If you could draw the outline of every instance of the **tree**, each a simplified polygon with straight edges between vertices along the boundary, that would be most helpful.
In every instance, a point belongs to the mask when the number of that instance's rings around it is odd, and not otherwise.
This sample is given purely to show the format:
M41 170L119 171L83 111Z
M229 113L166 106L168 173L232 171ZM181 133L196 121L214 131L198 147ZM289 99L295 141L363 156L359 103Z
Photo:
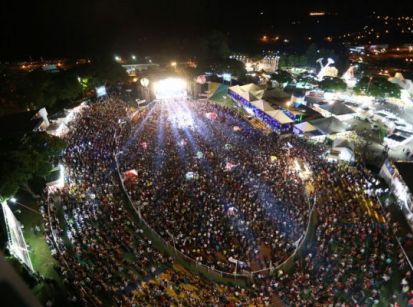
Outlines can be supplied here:
M245 64L240 61L233 59L224 59L220 60L217 60L213 61L209 64L209 68L214 72L220 74L225 73L229 73L234 76L239 77L245 74L246 73Z
M277 70L276 72L271 74L271 80L275 81L279 84L289 83L289 82L293 81L293 79L292 75L288 72L284 70Z
M128 76L125 70L119 63L115 62L112 58L108 57L102 57L104 58L97 59L91 63L80 65L74 68L72 72L75 76L76 75L82 79L87 79L87 85L89 90L101 85L112 85L118 82L123 82L127 80Z
M228 45L226 36L222 33L217 31L214 31L208 36L206 40L207 48L207 58L216 60L218 59L222 60L228 58L231 52Z
M313 65L315 64L317 59L320 58L320 51L318 46L314 43L311 43L304 54L305 57L308 64Z
M280 68L299 67L303 67L308 66L309 63L304 55L297 55L293 54L287 55L286 54L281 56L279 62L279 66Z
M344 91L347 89L347 85L346 84L342 79L338 78L331 77L327 77L323 79L319 84L320 89L325 90L323 91L331 92Z
M363 77L357 84L354 89L355 92L359 94L363 94L374 97L379 98L384 98L389 97L396 98L400 98L401 91L399 86L390 82L385 77L379 76L374 77Z
M75 75L69 71L62 71L58 73L51 73L43 71L39 69L31 72L25 75L19 84L16 85L16 90L11 98L23 108L35 110L44 107L50 108L60 101L73 100L77 98L81 93L82 89Z
M0 139L0 145L2 149L0 153L0 173L4 176L0 176L0 200L8 198L15 194L20 187L26 187L29 180L36 176L44 177L49 173L53 166L51 162L53 157L57 156L64 149L65 145L64 141L56 137L48 135L46 132L30 132L19 140L15 138L6 138Z
M299 86L311 88L309 87L315 87L319 85L319 83L315 78L317 77L307 73L303 73L295 77L297 83L297 87L299 84L301 85Z

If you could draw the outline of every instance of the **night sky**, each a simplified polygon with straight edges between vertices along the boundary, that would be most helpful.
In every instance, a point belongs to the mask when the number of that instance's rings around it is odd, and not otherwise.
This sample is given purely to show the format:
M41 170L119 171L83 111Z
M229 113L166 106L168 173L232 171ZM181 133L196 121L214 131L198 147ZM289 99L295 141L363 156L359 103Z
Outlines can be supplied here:
M253 0L249 6L244 1L188 0L169 1L165 0L106 0L12 1L5 0L0 3L0 60L11 59L27 59L29 55L34 57L83 56L109 52L128 52L149 53L165 48L173 49L177 41L192 41L214 30L222 31L230 37L235 46L242 44L242 38L254 37L270 28L286 30L289 21L307 15L310 10L320 9L339 13L338 26L362 20L373 11L380 13L413 15L413 1L405 0L390 1L368 0L323 1L319 0L305 1L292 0L280 1L267 1Z

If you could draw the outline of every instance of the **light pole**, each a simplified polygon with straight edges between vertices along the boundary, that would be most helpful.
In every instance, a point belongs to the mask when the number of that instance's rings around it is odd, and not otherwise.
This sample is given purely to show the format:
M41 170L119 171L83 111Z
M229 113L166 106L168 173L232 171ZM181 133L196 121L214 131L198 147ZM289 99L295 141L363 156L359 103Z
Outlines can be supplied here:
M27 209L28 210L40 215L40 213L33 209L17 201L18 200L14 197L11 197L9 200L11 203L19 205Z
M371 75L369 78L368 88L367 86L366 95L368 93L371 83L371 82L373 78Z
M177 254L177 251L175 241L175 237L167 230L166 229L167 234L171 237L173 244L175 254L176 252Z

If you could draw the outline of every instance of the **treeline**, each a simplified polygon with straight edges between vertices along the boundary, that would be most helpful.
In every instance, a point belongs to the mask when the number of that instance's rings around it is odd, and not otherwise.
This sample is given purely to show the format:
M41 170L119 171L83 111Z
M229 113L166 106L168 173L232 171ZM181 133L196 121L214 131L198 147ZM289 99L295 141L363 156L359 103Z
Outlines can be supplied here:
M36 110L45 107L50 110L61 108L70 102L90 93L97 85L112 84L118 81L123 81L127 79L127 74L123 68L111 58L107 57L91 61L90 63L79 65L68 65L70 68L66 70L61 70L55 73L45 71L40 68L29 72L22 71L13 69L7 66L0 66L0 76L1 82L0 91L1 107L0 115L16 111Z

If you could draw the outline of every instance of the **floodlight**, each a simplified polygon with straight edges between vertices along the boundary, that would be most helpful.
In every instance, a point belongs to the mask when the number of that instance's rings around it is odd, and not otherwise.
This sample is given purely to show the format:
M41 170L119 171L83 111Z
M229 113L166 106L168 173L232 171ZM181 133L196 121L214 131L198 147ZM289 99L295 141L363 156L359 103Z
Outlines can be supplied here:
M184 79L176 78L168 78L155 82L153 85L154 90L156 98L159 99L164 99L181 97L185 97L187 94L186 90L187 86L187 84Z

